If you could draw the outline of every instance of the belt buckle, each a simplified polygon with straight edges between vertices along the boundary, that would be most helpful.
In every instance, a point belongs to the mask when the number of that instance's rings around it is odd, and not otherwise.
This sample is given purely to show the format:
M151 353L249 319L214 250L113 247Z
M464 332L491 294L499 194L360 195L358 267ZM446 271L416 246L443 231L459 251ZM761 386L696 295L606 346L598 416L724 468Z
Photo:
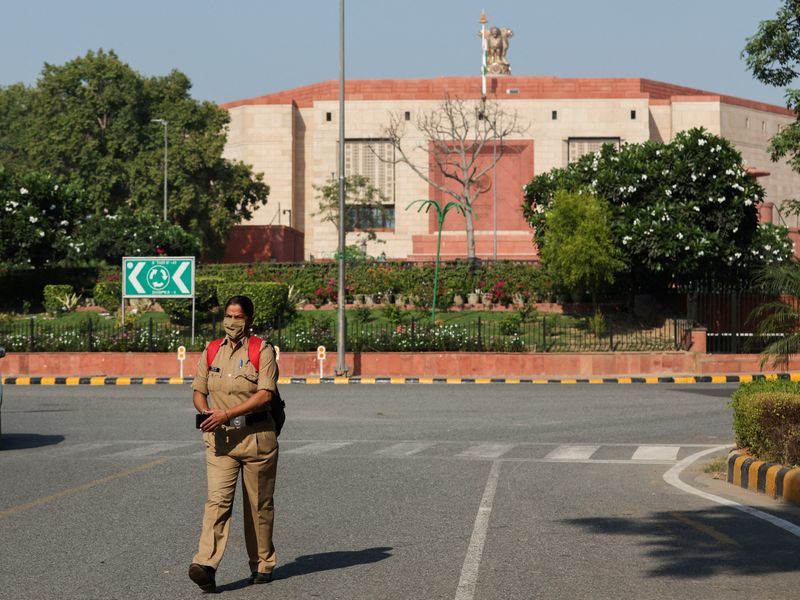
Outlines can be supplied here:
M244 415L240 415L229 420L230 425L229 426L236 429L240 429L246 425L246 423Z

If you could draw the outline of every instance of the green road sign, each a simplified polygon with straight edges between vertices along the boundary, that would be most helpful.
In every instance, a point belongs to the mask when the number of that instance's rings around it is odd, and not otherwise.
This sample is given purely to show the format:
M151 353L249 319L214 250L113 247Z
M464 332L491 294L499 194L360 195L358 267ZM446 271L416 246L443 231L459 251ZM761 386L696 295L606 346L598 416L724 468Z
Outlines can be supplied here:
M190 298L194 297L195 261L194 257L125 257L122 261L123 285L123 298L147 298L158 297L181 298Z

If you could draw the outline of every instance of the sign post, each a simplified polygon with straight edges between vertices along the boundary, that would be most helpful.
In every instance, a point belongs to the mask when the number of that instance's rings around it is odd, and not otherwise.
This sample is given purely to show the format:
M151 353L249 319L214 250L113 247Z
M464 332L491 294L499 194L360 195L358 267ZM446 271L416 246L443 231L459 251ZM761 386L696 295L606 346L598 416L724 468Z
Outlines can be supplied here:
M177 357L180 364L180 378L183 379L184 375L184 363L186 356L186 350L185 346L179 346L177 350Z
M192 325L191 340L193 346L195 337L195 257L123 257L122 262L122 321L124 327L124 309L125 299L132 298L192 298Z
M320 345L317 349L317 358L319 363L320 375L320 380L323 376L323 367L326 356L326 350L325 346Z

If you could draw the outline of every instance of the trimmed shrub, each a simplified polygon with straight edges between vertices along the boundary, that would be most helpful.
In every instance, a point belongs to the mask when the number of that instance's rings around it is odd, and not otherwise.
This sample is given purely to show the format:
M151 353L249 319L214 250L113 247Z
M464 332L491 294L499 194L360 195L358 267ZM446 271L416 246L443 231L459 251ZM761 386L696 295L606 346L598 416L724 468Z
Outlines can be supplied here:
M64 284L52 284L50 285L45 285L43 289L44 301L44 305L45 309L49 314L54 315L62 311L63 303L62 299L69 295L74 293L72 285Z
M224 278L216 277L196 277L195 282L195 303L196 321L200 323L209 322L212 318L212 313L219 308L220 304L217 298L217 286L225 282ZM192 323L192 300L184 298L176 299L164 299L157 300L173 324L187 325Z
M289 310L288 301L288 286L282 283L266 282L241 282L237 283L221 283L216 286L217 298L220 306L224 306L225 302L234 295L244 295L249 297L255 304L254 327L261 328L270 326L284 319Z
M118 281L101 281L94 286L93 295L96 304L104 308L108 311L112 313L117 311L121 305L122 297L121 283Z
M800 465L800 383L783 380L775 381L758 381L744 384L734 393L731 403L733 410L733 425L738 447L747 447L752 454L761 460L789 465Z

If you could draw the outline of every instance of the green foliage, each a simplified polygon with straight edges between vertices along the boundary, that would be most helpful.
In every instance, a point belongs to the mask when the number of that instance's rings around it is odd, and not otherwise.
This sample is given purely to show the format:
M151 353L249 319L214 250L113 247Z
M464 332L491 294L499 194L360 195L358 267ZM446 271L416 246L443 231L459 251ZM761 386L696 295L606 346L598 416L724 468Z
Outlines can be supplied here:
M364 324L370 322L373 318L372 314L372 310L368 308L363 306L359 306L352 310L352 318L355 323L359 323Z
M604 316L600 310L596 310L593 316L588 319L588 323L589 329L596 337L601 337L605 334L607 326Z
M111 52L99 50L59 65L45 64L35 88L18 85L0 89L0 163L17 173L50 173L57 182L68 183L81 193L79 214L114 215L126 208L138 217L160 219L163 208L164 127L152 119L168 120L169 159L168 186L169 221L199 240L206 256L219 256L232 226L251 217L254 209L266 202L269 189L248 166L222 157L229 114L212 103L191 99L189 78L175 70L163 77L143 77ZM89 245L89 238L73 238L73 243Z
M356 232L356 245L346 246L346 259L362 258L365 253L357 248L368 241L374 241L378 239L375 229L385 228L388 215L388 201L366 176L356 174L345 177L345 235ZM339 179L332 177L322 186L313 185L320 208L313 216L320 217L320 221L330 223L339 230Z
M762 460L790 465L800 464L800 383L783 380L759 381L744 384L734 393L731 403L733 410L733 425L738 447L747 447L757 457Z
M402 324L404 320L404 311L395 305L387 305L382 308L383 317L392 325L396 326Z
M220 283L216 285L218 303L222 307L228 299L235 295L244 295L249 297L255 305L255 311L253 326L259 328L271 326L284 318L288 307L288 288L287 284L268 282L238 282L236 283Z
M121 282L117 281L100 281L95 285L92 293L96 304L104 308L112 313L120 309L122 298Z
M602 285L613 283L616 273L622 270L625 266L611 240L610 212L607 204L595 196L559 191L555 195L550 209L546 216L545 225L547 232L546 242L540 249L541 257L548 272L569 290L576 292L588 290L595 294Z
M625 273L629 281L663 286L703 279L711 272L722 278L742 276L765 264L786 262L792 254L786 230L782 228L759 233L757 209L764 197L764 189L745 170L739 152L726 140L700 128L678 133L669 145L652 142L626 145L619 150L608 144L597 154L590 154L563 169L556 169L536 177L525 187L524 213L535 230L535 241L541 249L546 248L548 235L547 220L557 189L600 197L609 203L612 241L628 268ZM772 236L779 233L780 242L762 244L761 235Z
M507 336L514 335L519 335L521 332L521 328L523 321L522 316L515 312L503 318L499 325L500 333Z
M198 276L195 280L195 304L196 320L201 323L211 321L214 312L219 312L220 304L217 297L217 285L224 283L224 279L217 277L202 277ZM159 303L169 317L172 323L186 325L191 323L192 315L192 299L168 299L159 299Z
M45 285L43 290L44 296L44 306L46 311L53 316L64 309L67 298L67 296L74 293L72 286L64 284L58 284L54 285Z
M800 70L800 4L795 0L784 0L777 13L775 18L760 22L757 32L749 38L742 54L750 71L756 79L765 84L777 87L786 87L794 81ZM785 158L796 172L800 172L800 121L796 119L794 123L782 128L771 140L771 155L773 162ZM797 114L800 110L800 90L789 88L786 91L786 105ZM796 214L800 213L800 204L794 199L789 207L789 211Z
M65 185L54 177L36 172L29 172L23 175L12 174L0 164L0 264L18 267L37 267L61 263L75 251L80 250L80 244L75 242L74 234L84 212L82 199L71 186Z
M762 367L771 359L773 366L787 368L791 357L800 353L800 311L794 299L800 296L800 264L795 259L786 264L769 266L763 269L757 277L758 284L765 291L774 294L774 299L758 305L747 318L757 323L755 340L767 341L768 343L762 352Z

